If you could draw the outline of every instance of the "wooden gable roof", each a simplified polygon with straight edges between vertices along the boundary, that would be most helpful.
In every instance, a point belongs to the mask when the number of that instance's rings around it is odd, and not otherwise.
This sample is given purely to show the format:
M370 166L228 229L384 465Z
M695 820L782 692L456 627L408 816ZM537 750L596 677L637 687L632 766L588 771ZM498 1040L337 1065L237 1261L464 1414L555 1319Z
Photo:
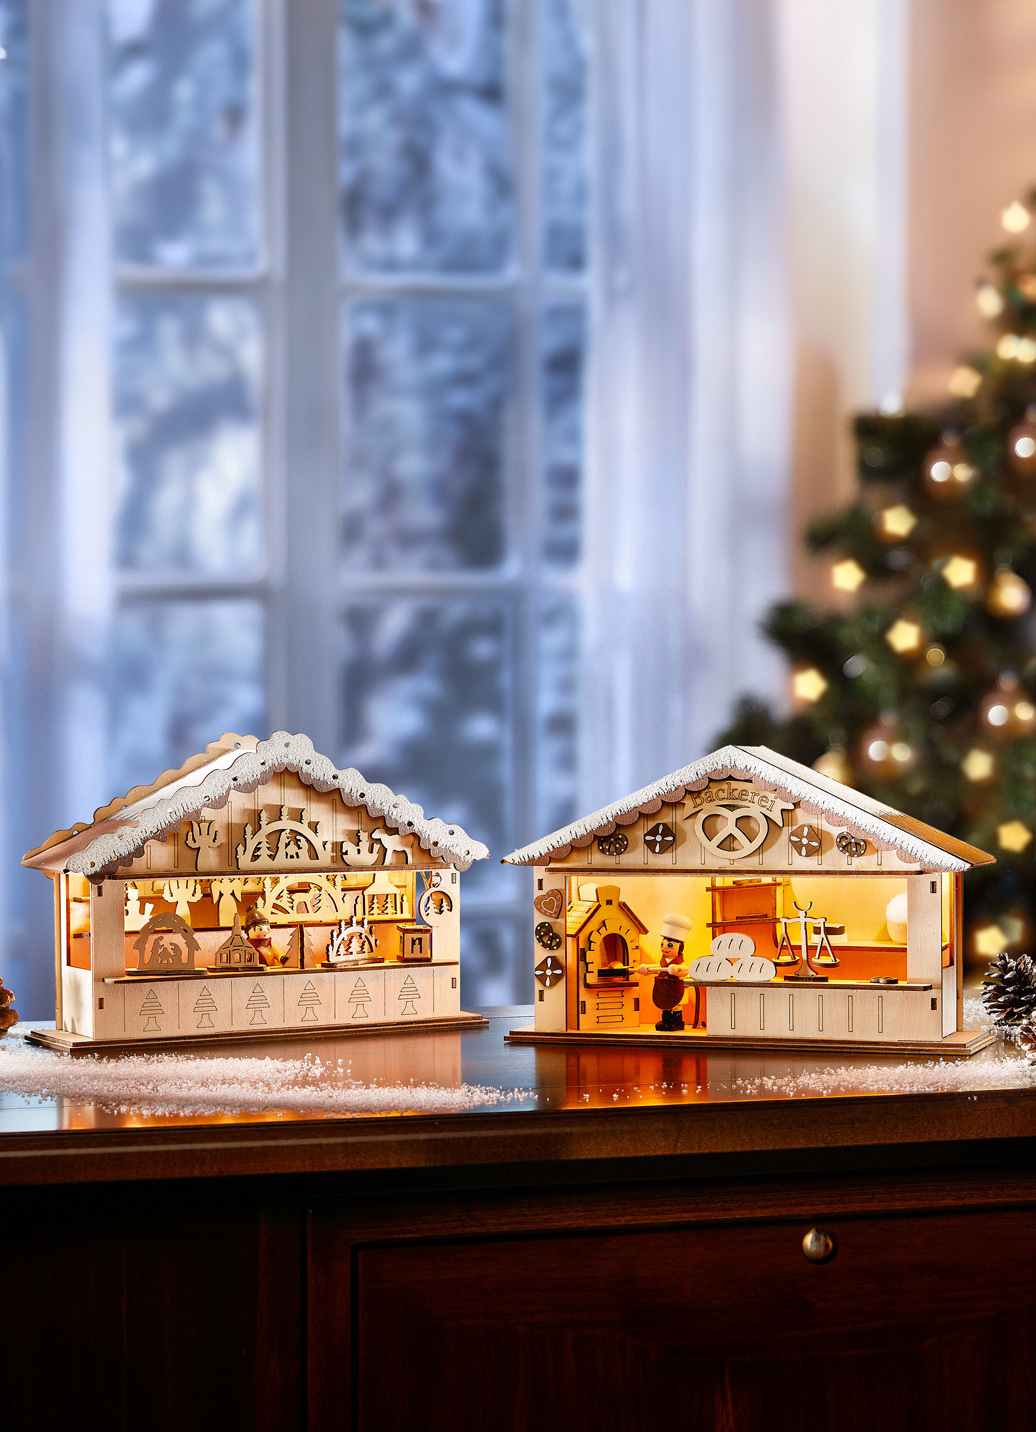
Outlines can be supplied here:
M23 866L81 874L95 880L116 873L120 865L128 865L149 841L158 839L208 810L222 809L233 793L255 791L283 771L291 771L303 784L321 792L336 791L348 808L362 807L393 829L415 838L423 850L461 870L489 854L487 846L469 837L460 826L424 816L423 808L394 793L385 785L367 782L355 768L340 769L316 751L305 735L276 732L267 741L228 732L178 769L166 771L150 786L138 786L95 812L93 821L56 832L22 858Z
M661 804L679 802L688 790L700 789L711 780L729 777L762 780L793 802L804 802L842 823L849 824L902 854L904 858L932 868L955 872L995 862L991 855L765 747L728 745L636 792L504 857L504 864L537 865L591 844L593 840L660 808Z

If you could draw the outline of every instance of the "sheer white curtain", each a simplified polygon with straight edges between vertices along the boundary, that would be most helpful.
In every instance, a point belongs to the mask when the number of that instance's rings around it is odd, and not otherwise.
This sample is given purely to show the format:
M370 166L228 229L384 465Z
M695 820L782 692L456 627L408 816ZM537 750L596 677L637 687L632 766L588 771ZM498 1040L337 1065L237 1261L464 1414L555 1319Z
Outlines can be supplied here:
M595 263L589 396L587 634L583 787L588 803L603 803L705 753L740 690L774 692L780 683L778 665L755 631L760 613L787 585L790 364L775 0L598 0Z

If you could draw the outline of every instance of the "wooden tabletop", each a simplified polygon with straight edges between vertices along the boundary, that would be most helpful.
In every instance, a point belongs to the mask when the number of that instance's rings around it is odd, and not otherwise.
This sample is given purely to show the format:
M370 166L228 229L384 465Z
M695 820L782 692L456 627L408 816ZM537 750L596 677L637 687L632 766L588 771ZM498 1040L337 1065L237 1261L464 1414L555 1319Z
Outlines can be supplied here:
M957 1070L953 1089L875 1092L873 1071L907 1067L910 1062L884 1056L842 1062L824 1052L791 1057L681 1048L644 1050L598 1046L514 1047L503 1042L506 1031L530 1023L531 1010L488 1011L490 1026L468 1031L390 1034L252 1045L239 1056L296 1059L311 1049L330 1065L343 1058L353 1079L492 1086L520 1092L510 1102L449 1113L335 1116L278 1112L206 1115L115 1112L98 1104L0 1094L0 1183L14 1185L219 1176L338 1175L340 1179L383 1171L468 1171L506 1168L523 1179L624 1175L636 1178L663 1167L669 1176L708 1176L720 1172L892 1166L904 1162L1028 1157L1036 1148L1036 1082L989 1079L989 1065L1014 1052L997 1045ZM825 1092L824 1076L805 1092L786 1081L837 1066L842 1070L837 1093ZM215 1046L207 1053L237 1054Z

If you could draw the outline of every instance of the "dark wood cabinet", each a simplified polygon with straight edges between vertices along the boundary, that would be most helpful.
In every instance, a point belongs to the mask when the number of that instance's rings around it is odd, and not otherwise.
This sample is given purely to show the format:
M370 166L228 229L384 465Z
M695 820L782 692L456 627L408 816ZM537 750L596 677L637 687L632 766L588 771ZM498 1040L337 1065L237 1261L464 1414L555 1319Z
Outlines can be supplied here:
M1031 1207L875 1215L849 1211L873 1201L864 1189L843 1183L825 1189L821 1221L837 1246L829 1263L808 1262L802 1247L816 1203L805 1186L744 1187L625 1189L584 1202L578 1193L547 1196L537 1219L535 1206L497 1203L495 1220L475 1217L460 1202L357 1221L355 1210L332 1204L312 1210L309 1222L310 1428L395 1432L480 1427L598 1432L602 1428L768 1432L812 1428L856 1432L1031 1430L1036 1420L1036 1285L1019 1270L1036 1270L1036 1222ZM348 1379L328 1375L336 1348L353 1350ZM776 1196L787 1216L764 1216ZM506 1237L491 1233L492 1222L510 1225Z
M439 1069L511 1086L535 1073L537 1101L472 1112L401 1117L160 1119L58 1110L69 1126L26 1132L24 1110L0 1108L0 1196L5 1234L2 1432L254 1432L539 1432L699 1432L1032 1432L1036 1424L1036 1087L883 1095L735 1097L731 1082L750 1067L734 1057L627 1051L511 1050L496 1031L432 1038ZM815 1226L834 1239L835 1255L823 1264L805 1258L802 1238ZM384 1077L393 1044L371 1039L369 1077ZM411 1069L421 1046L400 1039L399 1058ZM756 1055L752 1069L779 1068Z

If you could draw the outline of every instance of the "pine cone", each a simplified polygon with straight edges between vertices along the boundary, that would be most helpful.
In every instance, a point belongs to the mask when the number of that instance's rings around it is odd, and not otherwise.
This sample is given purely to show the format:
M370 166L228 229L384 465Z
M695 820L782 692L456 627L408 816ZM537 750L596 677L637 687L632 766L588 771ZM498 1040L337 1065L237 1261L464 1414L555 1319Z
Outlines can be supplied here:
M1030 1019L1021 1025L1018 1030L1016 1038L1018 1046L1030 1064L1036 1064L1036 1021Z
M4 1036L8 1029L19 1022L19 1016L16 1010L12 1007L13 993L4 987L0 979L0 1039Z
M998 1027L1018 1025L1036 1014L1036 963L1026 954L1014 958L1005 952L998 955L990 965L988 974L983 980L983 1005Z

